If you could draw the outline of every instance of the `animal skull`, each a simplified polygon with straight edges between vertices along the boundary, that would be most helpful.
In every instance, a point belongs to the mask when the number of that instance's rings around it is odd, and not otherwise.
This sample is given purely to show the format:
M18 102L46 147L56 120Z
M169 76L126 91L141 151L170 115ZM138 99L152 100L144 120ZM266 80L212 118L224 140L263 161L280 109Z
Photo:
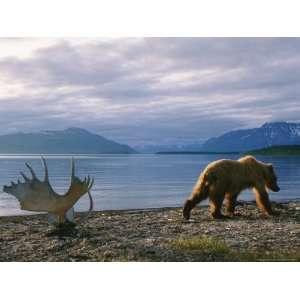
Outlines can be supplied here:
M48 171L47 165L45 160L42 156L42 161L45 171L44 180L42 181L37 178L35 173L31 166L26 163L27 167L31 173L32 179L28 178L22 171L20 173L26 182L21 182L18 179L18 183L11 182L11 186L4 186L3 191L16 197L20 203L21 210L26 210L38 212L47 212L57 217L60 224L66 221L66 214L67 212L72 214L74 211L73 207L78 200L86 193L88 193L90 201L90 207L89 211L91 211L93 206L92 199L90 192L95 179L91 179L90 176L86 177L83 181L75 176L75 172L74 159L71 160L71 183L68 191L63 195L57 194L52 188L49 182Z

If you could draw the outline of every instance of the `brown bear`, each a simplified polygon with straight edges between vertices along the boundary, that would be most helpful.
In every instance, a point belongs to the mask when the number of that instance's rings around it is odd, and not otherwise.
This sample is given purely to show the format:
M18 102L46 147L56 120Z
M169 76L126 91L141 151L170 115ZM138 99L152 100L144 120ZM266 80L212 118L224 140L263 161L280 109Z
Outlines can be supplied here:
M234 213L237 197L242 190L249 188L253 188L256 196L256 201L259 208L265 213L269 215L274 214L271 205L267 191L269 189L277 193L280 189L277 183L277 177L273 168L272 164L268 164L258 161L252 156L246 156L236 160L222 159L209 164L201 174L189 198L185 201L183 211L183 217L187 220L189 219L191 210L201 201L209 197L210 199L210 212L213 218L220 218L224 217L221 213L221 209L224 198L226 198L226 207L229 215L233 215Z

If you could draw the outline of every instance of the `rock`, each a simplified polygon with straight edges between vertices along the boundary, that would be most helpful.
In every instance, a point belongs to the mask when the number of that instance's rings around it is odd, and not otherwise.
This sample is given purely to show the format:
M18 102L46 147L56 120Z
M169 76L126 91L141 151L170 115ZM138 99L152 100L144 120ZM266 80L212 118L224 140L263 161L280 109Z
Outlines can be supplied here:
M110 258L114 256L114 252L109 250L105 250L107 251L104 251L103 256L107 258Z

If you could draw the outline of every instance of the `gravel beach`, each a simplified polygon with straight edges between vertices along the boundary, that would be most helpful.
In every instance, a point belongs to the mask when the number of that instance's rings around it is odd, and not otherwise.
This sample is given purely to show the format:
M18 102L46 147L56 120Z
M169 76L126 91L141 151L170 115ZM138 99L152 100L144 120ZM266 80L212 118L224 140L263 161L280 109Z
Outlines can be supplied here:
M93 212L87 220L73 228L58 230L52 225L48 224L46 215L17 216L13 217L0 217L0 261L166 261L300 261L300 201L285 203L273 203L275 210L279 212L279 216L269 217L263 216L253 202L242 202L237 208L238 216L215 221L210 217L206 206L197 207L192 213L192 220L188 222L183 222L181 208L146 209L142 210Z

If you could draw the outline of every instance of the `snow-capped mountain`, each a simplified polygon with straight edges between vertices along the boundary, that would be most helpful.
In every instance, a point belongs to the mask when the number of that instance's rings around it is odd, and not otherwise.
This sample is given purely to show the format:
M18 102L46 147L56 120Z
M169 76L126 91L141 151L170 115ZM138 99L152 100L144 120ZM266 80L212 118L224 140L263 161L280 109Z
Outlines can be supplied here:
M210 151L224 151L228 152L233 151L246 151L263 148L276 145L300 145L300 123L275 122L273 123L266 123L258 128L249 129L232 131L225 134L219 137L210 139L203 144L201 150Z

